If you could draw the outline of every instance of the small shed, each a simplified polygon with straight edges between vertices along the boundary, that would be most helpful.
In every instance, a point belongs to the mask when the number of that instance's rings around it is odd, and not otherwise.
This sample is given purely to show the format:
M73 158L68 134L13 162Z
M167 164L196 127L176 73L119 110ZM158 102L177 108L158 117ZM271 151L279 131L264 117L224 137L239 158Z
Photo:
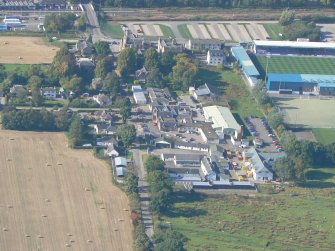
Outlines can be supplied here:
M116 157L115 160L115 167L126 167L127 165L127 161L125 157Z

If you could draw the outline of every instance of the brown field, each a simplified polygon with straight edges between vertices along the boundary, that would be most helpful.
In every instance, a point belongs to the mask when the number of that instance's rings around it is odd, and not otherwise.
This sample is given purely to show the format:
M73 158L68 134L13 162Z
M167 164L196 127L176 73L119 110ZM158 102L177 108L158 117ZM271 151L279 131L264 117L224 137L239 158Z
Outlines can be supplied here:
M26 37L4 36L0 36L0 63L9 64L36 64L51 63L56 53L59 48L50 45L46 45L41 37Z
M91 151L70 149L66 147L67 138L61 133L43 133L6 131L0 130L0 250L6 251L53 250L103 251L107 250L120 251L132 250L132 226L129 215L129 203L125 194L112 184L110 169L106 163L93 157Z

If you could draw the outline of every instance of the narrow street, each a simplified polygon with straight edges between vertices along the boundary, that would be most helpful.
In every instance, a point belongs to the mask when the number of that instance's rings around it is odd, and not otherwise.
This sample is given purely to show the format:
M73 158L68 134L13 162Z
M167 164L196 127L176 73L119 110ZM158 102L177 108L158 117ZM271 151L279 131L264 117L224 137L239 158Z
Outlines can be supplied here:
M138 149L133 149L132 152L133 152L133 156L134 162L137 167L138 174L139 180L138 186L139 188L139 194L141 202L140 203L142 214L142 220L143 220L146 231L147 236L152 240L152 237L154 233L153 226L153 222L151 212L149 206L150 197L149 195L148 188L148 184L146 180L146 171L145 171L143 162L142 157L142 152Z

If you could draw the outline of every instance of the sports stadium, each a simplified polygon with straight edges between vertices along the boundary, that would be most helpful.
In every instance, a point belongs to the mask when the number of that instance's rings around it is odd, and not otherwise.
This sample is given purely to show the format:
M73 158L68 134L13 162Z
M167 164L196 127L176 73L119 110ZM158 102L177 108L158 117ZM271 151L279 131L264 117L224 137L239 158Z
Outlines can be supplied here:
M248 80L249 80L250 71L248 69L254 68L259 72L259 76L252 76L261 79L266 79L266 85L268 92L272 93L325 95L328 96L335 95L335 43L314 42L300 41L274 41L254 40L249 49L249 54L245 49L245 53L242 53L243 47L232 47L232 53L241 67ZM254 80L249 84L258 82Z

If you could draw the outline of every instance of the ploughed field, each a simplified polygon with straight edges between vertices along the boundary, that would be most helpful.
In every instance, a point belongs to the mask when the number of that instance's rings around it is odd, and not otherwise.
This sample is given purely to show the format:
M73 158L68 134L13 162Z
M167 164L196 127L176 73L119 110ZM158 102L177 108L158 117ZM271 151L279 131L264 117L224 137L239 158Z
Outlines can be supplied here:
M0 130L0 137L0 250L64 250L68 248L72 250L132 250L132 226L129 216L129 203L125 194L112 184L110 169L106 163L95 158L90 151L68 149L66 137L61 133L21 132Z

